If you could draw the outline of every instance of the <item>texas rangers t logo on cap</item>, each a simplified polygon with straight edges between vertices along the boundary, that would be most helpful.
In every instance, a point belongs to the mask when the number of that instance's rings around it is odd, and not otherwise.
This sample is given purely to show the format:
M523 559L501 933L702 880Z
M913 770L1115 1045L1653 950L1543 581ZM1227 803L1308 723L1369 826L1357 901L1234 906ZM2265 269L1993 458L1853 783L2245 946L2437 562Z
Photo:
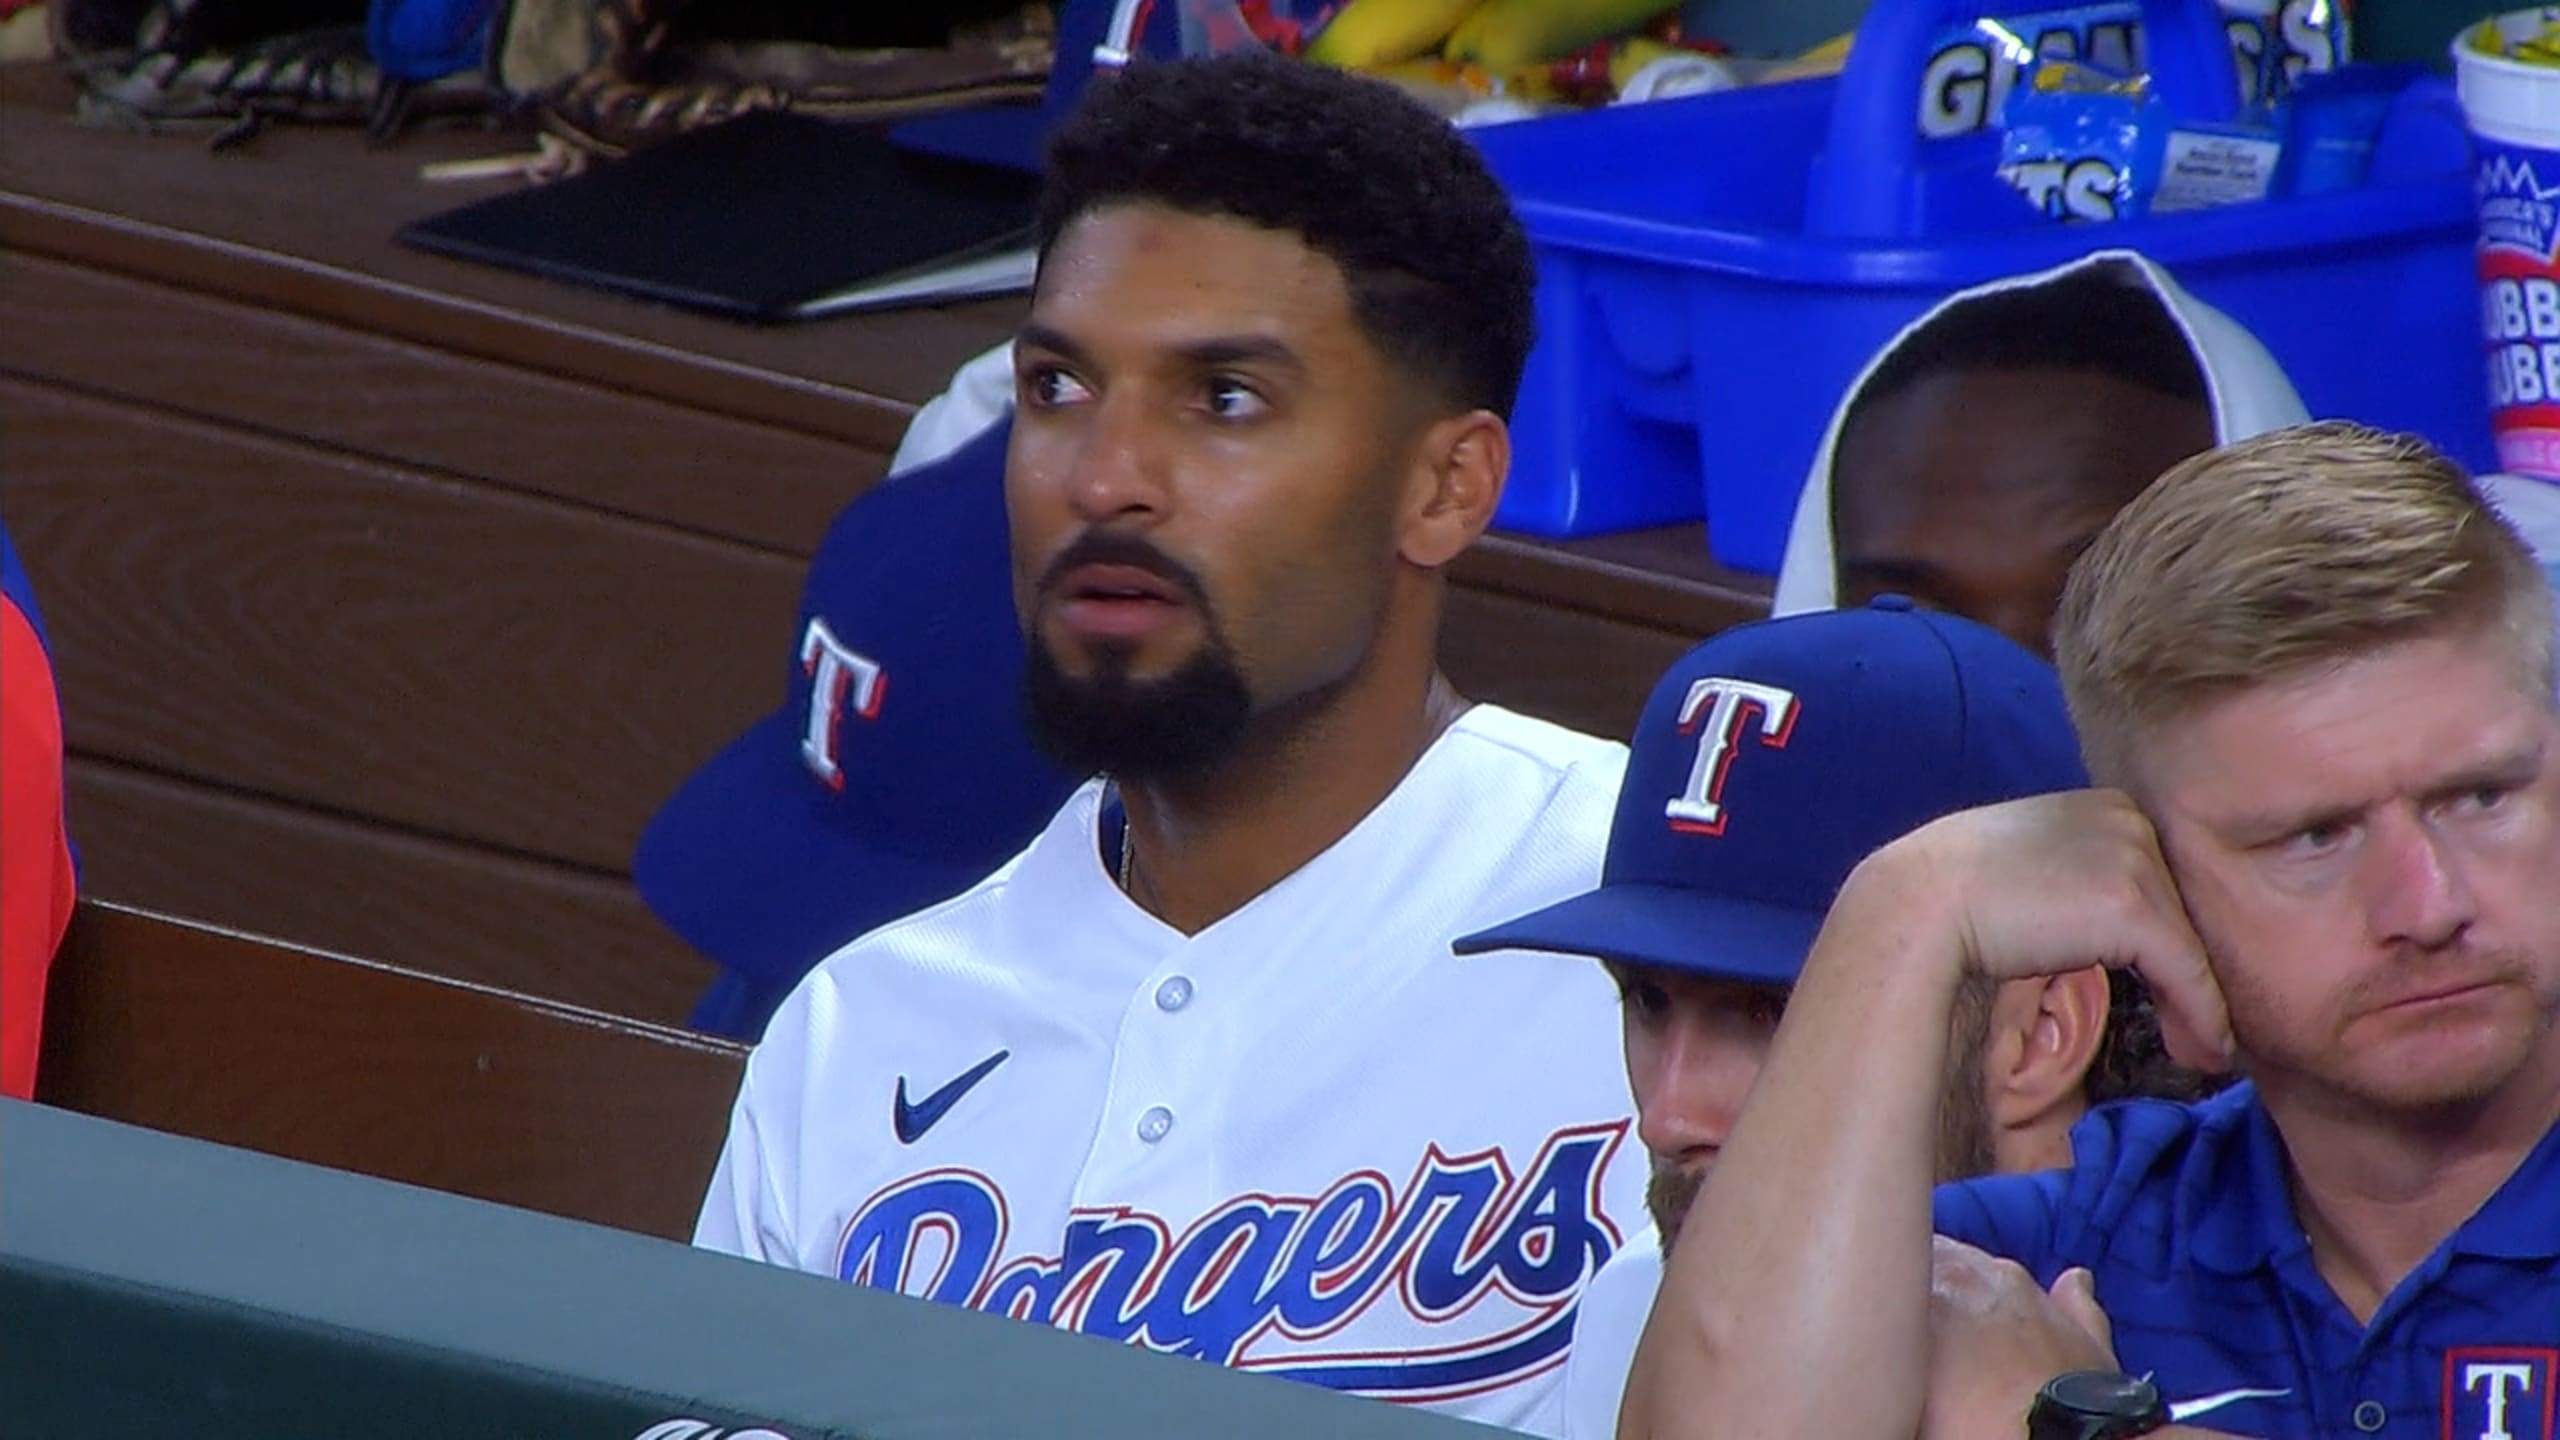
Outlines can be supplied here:
M1793 691L1744 680L1711 676L1694 681L1679 710L1679 732L1699 736L1696 758L1686 789L1664 808L1673 831L1711 835L1723 834L1726 816L1720 799L1744 729L1755 718L1761 744L1774 750L1786 747L1800 707Z
M807 726L800 746L804 760L813 773L833 789L842 790L845 780L838 759L838 725L849 697L858 716L869 720L878 716L885 693L887 676L879 664L844 645L821 617L812 616L804 633L800 653L802 667L812 678Z

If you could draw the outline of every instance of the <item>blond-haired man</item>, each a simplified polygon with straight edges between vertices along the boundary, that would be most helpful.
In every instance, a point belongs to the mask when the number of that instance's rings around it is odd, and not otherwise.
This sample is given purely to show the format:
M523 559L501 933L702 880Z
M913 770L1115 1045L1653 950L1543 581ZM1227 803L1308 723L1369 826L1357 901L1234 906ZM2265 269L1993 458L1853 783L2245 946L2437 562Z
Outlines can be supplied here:
M2084 749L2105 790L2023 801L1939 820L1869 858L1841 893L1654 1310L1621 1434L1856 1437L2175 1434L2183 1419L2257 1437L2376 1435L2551 1440L2560 1362L2560 725L2553 698L2551 596L2530 555L2453 464L2412 439L2327 423L2272 433L2183 462L2125 510L2073 572L2057 627L2058 652ZM2149 978L2187 1055L2234 1063L2248 1081L2193 1107L2141 1101L2098 1111L2075 1132L2072 1171L1953 1184L1928 1199L1946 1013L1969 975L1996 981L2065 971L2095 956ZM2022 1264L2004 1273L1958 1254L1928 1286L1933 1229Z

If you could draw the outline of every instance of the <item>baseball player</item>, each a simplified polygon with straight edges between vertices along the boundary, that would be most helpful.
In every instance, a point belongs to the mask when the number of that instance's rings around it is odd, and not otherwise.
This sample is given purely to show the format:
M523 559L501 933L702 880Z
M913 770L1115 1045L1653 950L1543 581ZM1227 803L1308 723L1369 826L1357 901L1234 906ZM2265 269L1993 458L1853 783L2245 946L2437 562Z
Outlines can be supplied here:
M1574 1440L1614 1436L1626 1373L1682 1220L1732 1127L1825 909L1859 860L1918 824L1967 807L2087 785L2058 681L2049 665L1987 628L1888 596L1858 610L1821 612L1731 629L1691 651L1658 684L1639 723L1599 888L1459 942L1460 953L1504 947L1591 955L1605 963L1624 997L1624 1053L1653 1174L1647 1197L1654 1227L1630 1240L1586 1290L1567 1371L1562 1434ZM1942 1094L1936 1173L1942 1178L2062 1167L2072 1159L2067 1132L2091 1103L2182 1088L2147 1011L2112 1011L2104 972L2095 967L1971 991L1959 1009Z
M2067 693L2094 774L2124 785L1967 812L1923 827L1864 862L1828 915L1753 1094L1676 1249L1630 1385L1621 1433L1638 1436L1798 1434L1906 1440L1925 1416L1935 1433L2087 1437L2175 1434L2186 1421L2256 1437L2550 1437L2560 1363L2560 703L2554 701L2551 593L2529 553L2452 462L2417 441L2330 422L2274 432L2179 465L2125 509L2074 571L2055 630ZM1946 1061L1943 1018L1961 987L2076 968L2094 953L2149 975L2189 1052L2235 1063L2248 1079L2194 1106L2143 1102L2096 1111L2074 1134L2072 1170L1929 1187L1930 1084ZM1934 1325L1925 1286L1936 1230L2020 1263L2018 1298L2058 1285L2103 1308L2028 1305L1989 1330ZM1802 1384L1808 1354L1855 1385Z
M1550 1427L1577 1294L1641 1215L1644 1164L1628 1147L1631 1099L1611 1053L1617 997L1598 968L1558 956L1459 961L1454 937L1594 884L1625 749L1457 696L1434 666L1444 569L1488 524L1508 466L1506 422L1530 338L1531 264L1508 202L1460 136L1388 86L1316 67L1250 57L1136 68L1094 90L1054 141L1033 306L1018 338L1008 503L1033 737L1073 769L1097 773L1022 853L972 890L844 947L787 998L750 1062L696 1241L817 1273L1337 1389L1530 1428Z
M2308 418L2292 385L2261 344L2237 323L2189 295L2159 266L2130 250L2101 251L2050 271L2003 279L1954 295L1885 345L1843 398L1800 495L1773 609L1784 616L1895 592L1993 626L2031 650L2050 655L2049 625L2069 564L2125 502L2173 463L2212 446Z

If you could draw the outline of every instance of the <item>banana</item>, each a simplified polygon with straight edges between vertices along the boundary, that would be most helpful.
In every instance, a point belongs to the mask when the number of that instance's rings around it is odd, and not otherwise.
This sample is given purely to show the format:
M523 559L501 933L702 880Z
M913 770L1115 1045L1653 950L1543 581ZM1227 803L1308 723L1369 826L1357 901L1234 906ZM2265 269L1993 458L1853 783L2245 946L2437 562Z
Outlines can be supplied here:
M1306 49L1304 58L1337 67L1365 69L1404 61L1427 54L1484 0L1353 0L1329 20Z
M1469 12L1453 30L1442 46L1442 55L1453 61L1470 60L1479 50L1477 38L1486 15L1495 6L1488 0Z
M1854 34L1843 34L1765 72L1760 83L1765 83L1838 73L1845 63Z
M1679 0L1487 0L1450 35L1445 51L1449 58L1476 63L1492 70L1511 70L1572 53L1598 40L1628 31L1676 5Z
M1613 91L1623 93L1634 76L1647 65L1657 60L1690 53L1679 48L1641 36L1627 38L1606 62Z
M1460 87L1466 82L1465 67L1434 55L1430 55L1364 67L1365 74L1397 84L1418 87Z

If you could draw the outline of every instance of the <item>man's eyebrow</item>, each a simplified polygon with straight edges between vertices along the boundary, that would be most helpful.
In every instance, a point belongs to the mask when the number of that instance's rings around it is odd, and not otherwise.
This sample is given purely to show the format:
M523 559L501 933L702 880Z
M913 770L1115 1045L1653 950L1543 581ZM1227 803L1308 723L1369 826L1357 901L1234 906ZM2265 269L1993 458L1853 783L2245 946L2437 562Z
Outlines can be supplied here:
M1258 364L1304 373L1308 367L1296 349L1276 338L1255 333L1204 337L1174 345L1173 354L1194 369L1206 370L1235 365ZM1093 357L1069 335L1037 322L1027 322L1016 332L1016 348L1049 352L1079 366L1090 366Z
M2506 789L2531 782L2543 759L2539 743L2528 743L2487 753L2455 767L2433 782L2419 798L2432 802L2479 789ZM2295 811L2273 810L2230 816L2217 826L2226 834L2249 845L2270 843L2310 830L2355 822L2370 808L2364 803L2309 806Z
M1035 322L1025 322L1017 332L1015 339L1017 348L1036 349L1056 354L1074 363L1084 364L1090 361L1089 354L1070 337L1048 326Z
M2353 823L2365 813L2366 805L2358 803L2306 807L2298 810L2267 810L2228 817L2217 827L2227 836L2246 847L2263 846L2314 830L2335 828Z
M2539 772L2544 758L2542 745L2530 742L2476 758L2453 769L2433 787L2427 798L2440 799L2484 789L2510 789L2530 783Z
M1197 368L1210 369L1231 365L1257 363L1303 372L1307 367L1296 350L1280 340L1268 336L1247 334L1208 337L1179 345L1176 352Z

